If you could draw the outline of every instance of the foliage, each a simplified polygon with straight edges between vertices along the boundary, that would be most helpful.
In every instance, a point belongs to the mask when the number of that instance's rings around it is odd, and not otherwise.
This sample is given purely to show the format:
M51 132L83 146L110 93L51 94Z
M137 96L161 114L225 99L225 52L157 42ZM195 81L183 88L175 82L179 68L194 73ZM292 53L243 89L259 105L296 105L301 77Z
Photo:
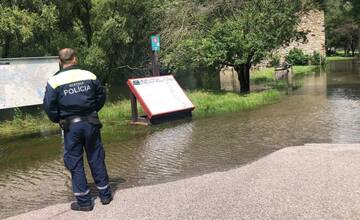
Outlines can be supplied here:
M270 66L275 67L280 65L280 55L278 54L271 54L270 59Z
M16 1L5 1L0 3L0 47L2 57L36 56L56 55L59 48L70 47L78 48L80 59L83 64L98 74L106 81L110 74L118 73L133 67L146 70L150 53L148 46L148 36L151 31L155 30L157 22L157 16L162 13L162 7L164 0L145 1L115 0L108 1L92 0L82 0L76 1L66 0L62 1L52 0L20 0Z
M307 65L309 62L310 57L304 53L301 49L295 48L293 48L288 54L285 58L287 62L293 65Z
M326 35L326 44L329 53L334 50L340 48L345 50L347 56L351 51L351 55L354 56L356 48L359 43L359 32L360 32L358 20L357 19L358 15L356 10L359 1L335 0L328 0L324 2L325 11Z
M190 66L193 68L202 66L206 66L210 68L220 67L225 65L232 66L236 69L239 74L242 91L249 91L249 77L248 73L251 66L258 63L267 56L268 52L279 47L284 44L296 39L303 38L305 34L297 31L297 25L299 22L299 17L303 9L301 1L273 0L266 1L258 0L253 1L243 1L239 2L235 5L211 3L196 5L197 9L188 16L196 20L191 21L187 31L192 34L183 35L174 49L168 53L166 60L179 66ZM282 7L282 5L288 5L288 7Z
M150 52L148 48L148 37L153 27L155 19L153 9L161 4L161 1L123 0L98 1L93 1L93 20L92 24L94 30L92 44L89 49L85 61L86 65L100 72L111 74L115 72L119 72L123 69L127 69L127 67L133 67L146 69L146 65L150 56Z
M287 62L293 65L309 65L307 64L316 65L324 65L326 62L326 58L319 53L315 51L314 51L312 55L306 54L301 50L297 48L293 48L288 54L285 58Z
M224 65L232 65L246 74L251 65L255 65L271 51L292 40L304 37L304 33L298 32L296 28L300 16L315 5L306 3L317 1L305 0L276 0L232 1L216 0L210 1L188 0L81 0L77 1L67 0L18 0L16 1L0 1L0 49L2 57L36 56L55 55L60 48L71 47L78 49L80 60L83 65L97 74L105 82L110 81L113 75L121 75L125 78L134 75L149 75L150 63L149 34L157 30L162 36L162 46L160 57L163 66L172 70L218 70Z
M319 53L314 51L312 56L310 58L311 64L314 65L325 65L326 63L326 58Z
M210 20L207 25L195 24L196 29L195 34L184 40L177 46L176 54L174 54L176 59L184 57L181 52L191 54L192 61L208 66L225 64L232 65L238 65L250 63L255 65L264 58L270 50L279 47L285 43L290 41L296 37L300 37L299 33L295 30L299 21L299 15L292 16L301 10L300 2L292 1L289 7L280 7L280 5L288 3L285 1L266 1L256 0L258 1L245 2L236 8L231 9L227 9L228 16L221 18L210 16L217 10L221 10L218 5L213 6L213 11L210 11L207 19ZM186 48L181 50L181 47Z

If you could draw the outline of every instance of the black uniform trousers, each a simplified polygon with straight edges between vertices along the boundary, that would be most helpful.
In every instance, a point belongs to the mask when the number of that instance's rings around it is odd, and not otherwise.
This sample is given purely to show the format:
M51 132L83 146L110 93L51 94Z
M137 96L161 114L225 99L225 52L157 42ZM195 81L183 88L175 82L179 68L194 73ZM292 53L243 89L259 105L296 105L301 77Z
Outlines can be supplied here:
M111 197L111 193L109 184L109 180L104 160L105 158L105 152L101 140L100 131L99 127L86 121L81 121L70 125L69 130L64 132L64 163L66 167L71 173L73 191L79 205L82 206L87 206L91 204L91 198L84 169L83 154L85 148L86 155L95 184L99 191L99 195L101 199L106 199Z

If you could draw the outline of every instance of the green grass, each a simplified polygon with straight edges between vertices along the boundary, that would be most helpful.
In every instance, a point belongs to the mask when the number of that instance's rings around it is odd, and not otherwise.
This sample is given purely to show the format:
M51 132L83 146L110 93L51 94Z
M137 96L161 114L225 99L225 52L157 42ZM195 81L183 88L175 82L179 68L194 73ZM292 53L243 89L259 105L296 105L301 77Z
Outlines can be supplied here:
M57 128L56 124L50 122L45 115L45 113L35 116L33 116L29 114L16 114L13 119L8 121L0 122L0 138L2 137L15 136L20 136L25 134L38 133L47 131L51 131Z
M320 68L319 66L295 66L293 67L294 75L295 77L304 76L309 74L313 74L316 70Z
M351 52L349 50L347 55L346 56L345 50L336 50L336 54L334 55L342 57L351 56ZM356 49L355 51L355 55L359 54L359 53Z
M280 92L276 90L269 90L256 93L255 92L245 95L229 92L217 92L201 91L187 92L190 99L196 107L195 111L193 113L194 117L202 117L221 113L241 111L255 108L259 106L276 102L280 100ZM129 122L130 124L131 109L129 100L126 100L107 104L100 112L100 117L104 125L104 131L105 135L120 135L113 132L120 129L122 133L121 137L130 136L136 136L139 129L130 128ZM7 121L0 123L0 137L18 136L46 131L55 131L59 129L57 124L50 122L47 118L45 114L34 116L18 113L13 120ZM138 114L144 114L141 110Z
M232 92L214 92L201 90L197 91L187 92L188 97L196 107L193 113L194 118L218 114L219 113L234 112L244 110L252 109L262 105L273 103L280 100L280 92L276 90L268 90L256 93L256 92L244 95ZM131 115L130 101L128 100L123 101L106 105L100 112L100 117L104 124L119 125L129 124L129 120ZM139 115L144 114L140 110Z
M271 82L275 81L274 74L274 68L264 68L264 69L252 71L250 75L250 81L256 84L268 83Z
M216 93L204 91L199 91L188 94L193 103L197 107L193 113L194 117L202 117L221 113L234 112L251 109L253 109L259 106L276 102L280 100L280 92L276 90L269 90L256 93L254 92L246 95L242 95L237 93L226 92L222 93Z
M331 57L327 57L326 60L329 61L342 61L353 60L357 58L355 57L344 57L338 56L335 56Z
M125 124L130 117L131 115L131 107L130 100L123 100L125 101L121 101L105 105L103 109L100 111L99 115L102 121L107 124Z
M251 73L250 77L250 81L255 84L261 84L273 82L275 81L274 74L275 71L273 67L269 67L271 68L265 68L260 70L256 70ZM309 74L314 72L318 66L293 66L294 75L295 77L302 76Z

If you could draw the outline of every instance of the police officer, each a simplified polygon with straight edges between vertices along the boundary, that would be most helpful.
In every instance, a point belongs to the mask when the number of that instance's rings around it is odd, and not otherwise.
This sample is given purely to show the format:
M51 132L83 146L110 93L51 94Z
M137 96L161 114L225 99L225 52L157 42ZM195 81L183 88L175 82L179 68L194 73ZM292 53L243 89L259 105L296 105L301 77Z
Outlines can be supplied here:
M44 109L51 121L59 123L64 132L64 163L67 169L71 172L73 191L77 201L71 204L71 209L79 211L91 211L94 206L90 194L84 169L83 160L83 149L85 149L92 176L99 191L99 197L103 205L109 204L112 200L112 195L110 189L108 176L104 160L105 154L101 141L100 132L101 125L97 113L103 106L106 98L106 94L104 89L95 75L91 72L79 69L77 66L78 61L76 51L70 48L65 48L59 51L59 57L60 71L48 81L44 99Z

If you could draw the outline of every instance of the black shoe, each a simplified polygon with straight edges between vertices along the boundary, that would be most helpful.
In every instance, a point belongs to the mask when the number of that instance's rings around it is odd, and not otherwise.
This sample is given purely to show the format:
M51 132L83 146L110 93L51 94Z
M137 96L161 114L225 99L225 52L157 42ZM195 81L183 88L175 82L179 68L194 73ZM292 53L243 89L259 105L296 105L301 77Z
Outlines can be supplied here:
M85 206L80 206L77 202L73 202L72 204L71 202L71 209L75 211L92 211L94 207L94 205L92 202L91 205Z
M105 205L109 204L113 199L113 196L110 197L105 199L102 198L100 199L102 204Z

